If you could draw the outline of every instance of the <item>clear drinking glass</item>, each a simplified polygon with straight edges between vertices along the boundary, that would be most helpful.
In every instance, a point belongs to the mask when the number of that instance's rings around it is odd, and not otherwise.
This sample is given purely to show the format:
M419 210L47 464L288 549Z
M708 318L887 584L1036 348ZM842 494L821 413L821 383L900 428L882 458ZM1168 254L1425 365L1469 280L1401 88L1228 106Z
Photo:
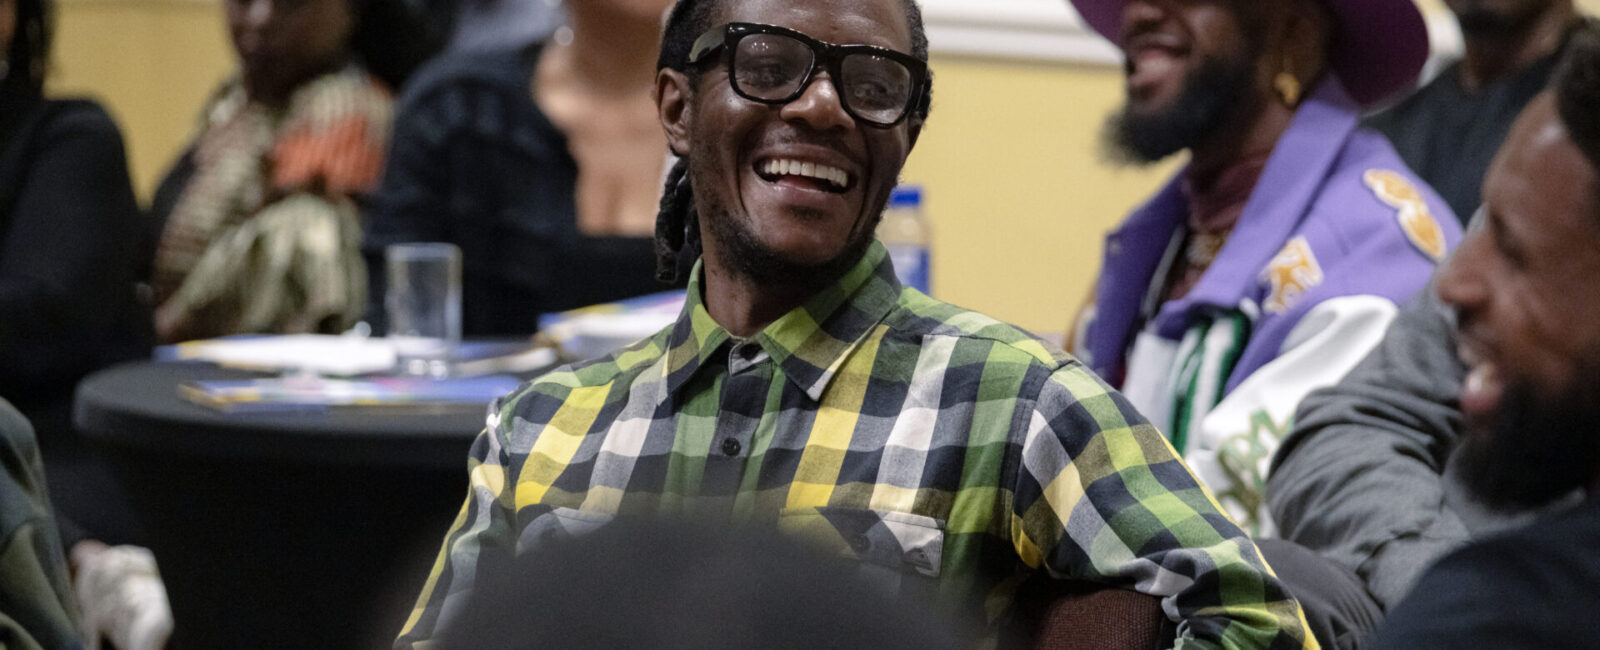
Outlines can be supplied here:
M439 377L449 376L455 351L461 337L461 255L458 247L448 243L408 243L389 245L385 251L387 278L385 301L388 324L388 336L395 348L399 370L402 374Z

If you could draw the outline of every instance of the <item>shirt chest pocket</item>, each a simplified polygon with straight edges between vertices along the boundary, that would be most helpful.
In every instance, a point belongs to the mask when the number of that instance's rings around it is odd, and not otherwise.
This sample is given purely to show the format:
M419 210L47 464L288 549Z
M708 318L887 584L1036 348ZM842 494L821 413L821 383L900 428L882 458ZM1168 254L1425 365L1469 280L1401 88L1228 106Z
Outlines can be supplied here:
M565 542L591 534L615 519L614 515L604 513L583 511L568 507L555 507L548 512L534 519L523 527L518 537L518 548L523 549L537 549L552 543Z
M904 574L915 574L931 578L940 577L944 536L943 521L926 516L900 512L826 507L786 510L779 516L779 527L784 533L794 535L846 556L859 559L866 565Z

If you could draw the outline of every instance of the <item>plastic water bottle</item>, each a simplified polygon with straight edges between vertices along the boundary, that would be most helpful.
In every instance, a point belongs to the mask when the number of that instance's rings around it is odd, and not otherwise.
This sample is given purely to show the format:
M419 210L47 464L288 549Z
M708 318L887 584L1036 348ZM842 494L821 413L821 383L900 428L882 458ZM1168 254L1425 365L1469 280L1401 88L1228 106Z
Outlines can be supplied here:
M922 212L922 191L919 185L900 185L893 190L887 207L877 230L877 236L887 249L898 279L904 285L915 288L925 293L931 293L931 264L930 253L931 229Z

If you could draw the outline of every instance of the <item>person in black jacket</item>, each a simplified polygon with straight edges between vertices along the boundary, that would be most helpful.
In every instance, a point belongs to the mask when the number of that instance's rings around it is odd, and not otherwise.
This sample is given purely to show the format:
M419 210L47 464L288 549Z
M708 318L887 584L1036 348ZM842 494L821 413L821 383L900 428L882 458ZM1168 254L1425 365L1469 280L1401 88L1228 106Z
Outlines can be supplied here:
M50 0L0 0L0 161L0 396L11 401L35 429L45 472L7 461L7 471L25 470L31 507L46 514L53 503L78 574L77 593L92 647L103 632L125 650L161 647L173 624L149 551L131 546L105 546L138 541L138 531L122 491L104 462L73 430L70 410L76 383L91 372L117 362L149 356L154 337L150 311L139 287L152 251L131 187L122 138L110 115L93 101L46 99L42 92L51 35ZM72 603L47 603L50 617L17 618L37 610L0 597L0 617L28 625L35 644L11 635L0 639L0 647L77 647L81 641L65 629ZM59 558L54 531L36 530L47 518L34 518L23 532L36 540L33 551ZM15 567L20 554L3 557L5 571ZM37 492L48 479L48 498ZM59 569L52 574L58 589L62 578ZM2 582L14 586L12 572Z
M15 30L0 29L6 64L0 84L0 395L13 402L36 428L51 480L51 496L59 510L100 539L129 542L135 533L113 497L109 476L71 428L71 399L77 382L91 372L117 362L149 356L153 338L148 307L139 298L138 283L149 261L149 249L129 178L122 138L109 114L93 101L47 99L41 94L50 36L48 0L0 0L0 14L15 16Z
M1573 0L1446 0L1462 32L1462 58L1448 65L1412 95L1368 119L1365 125L1387 136L1403 160L1443 198L1464 226L1480 203L1484 173L1522 108L1547 85L1563 48L1583 19Z

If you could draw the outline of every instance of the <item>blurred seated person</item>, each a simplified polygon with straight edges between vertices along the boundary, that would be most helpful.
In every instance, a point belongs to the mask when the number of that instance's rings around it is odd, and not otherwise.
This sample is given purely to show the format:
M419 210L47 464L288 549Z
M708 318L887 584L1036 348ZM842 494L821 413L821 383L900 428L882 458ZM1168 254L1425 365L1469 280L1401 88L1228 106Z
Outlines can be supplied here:
M138 281L150 262L138 208L131 188L121 134L104 109L92 101L46 99L42 93L52 31L50 0L0 0L0 392L16 404L0 401L0 613L0 648L76 648L107 634L124 650L158 649L173 625L149 552L132 546L109 547L96 539L117 543L135 542L139 534L122 491L107 465L78 437L70 422L75 384L88 373L116 362L148 356L153 340L149 307L139 296ZM70 544L80 587L71 590L63 550Z
M652 234L668 152L650 99L661 16L670 3L665 0L591 0L566 6L571 38L537 43L524 49L444 57L424 69L400 102L390 162L367 219L363 248L369 272L368 318L379 334L387 330L383 309L385 247L402 242L452 242L462 249L462 329L466 336L524 335L538 330L538 315L667 289L655 280Z
M1366 125L1388 137L1403 160L1445 200L1459 219L1470 219L1481 201L1481 188L1485 172L1522 108L1547 85L1562 51L1583 20L1573 0L1516 0L1489 2L1474 0L1445 0L1462 34L1462 55L1406 99L1365 120Z
M365 277L359 254L359 201L374 187L381 172L393 117L391 93L428 54L433 39L401 0L225 0L227 22L240 65L238 76L223 83L204 107L194 141L162 183L152 204L152 217L160 231L152 280L157 304L155 327L162 342L238 333L338 332L359 321L365 297Z
M116 542L132 541L134 530L110 472L77 437L71 426L71 404L76 383L90 372L118 362L148 356L153 342L149 307L139 299L137 282L149 264L138 207L131 188L121 135L108 113L95 102L79 99L46 99L42 92L51 35L50 0L0 0L0 391L33 423L53 478L51 498L75 525L67 525L69 542L89 533Z
M149 550L134 546L109 547L91 539L74 545L70 565L64 553L56 519L46 487L46 471L34 431L26 418L4 399L0 397L0 648L25 649L59 649L98 648L103 635L122 650L160 650L170 635L173 624L164 589Z
M83 647L79 631L79 614L70 589L68 571L45 487L45 473L31 425L10 403L0 398L0 648L64 650ZM18 0L0 0L0 10L10 11ZM0 20L0 37L6 36L7 23Z

